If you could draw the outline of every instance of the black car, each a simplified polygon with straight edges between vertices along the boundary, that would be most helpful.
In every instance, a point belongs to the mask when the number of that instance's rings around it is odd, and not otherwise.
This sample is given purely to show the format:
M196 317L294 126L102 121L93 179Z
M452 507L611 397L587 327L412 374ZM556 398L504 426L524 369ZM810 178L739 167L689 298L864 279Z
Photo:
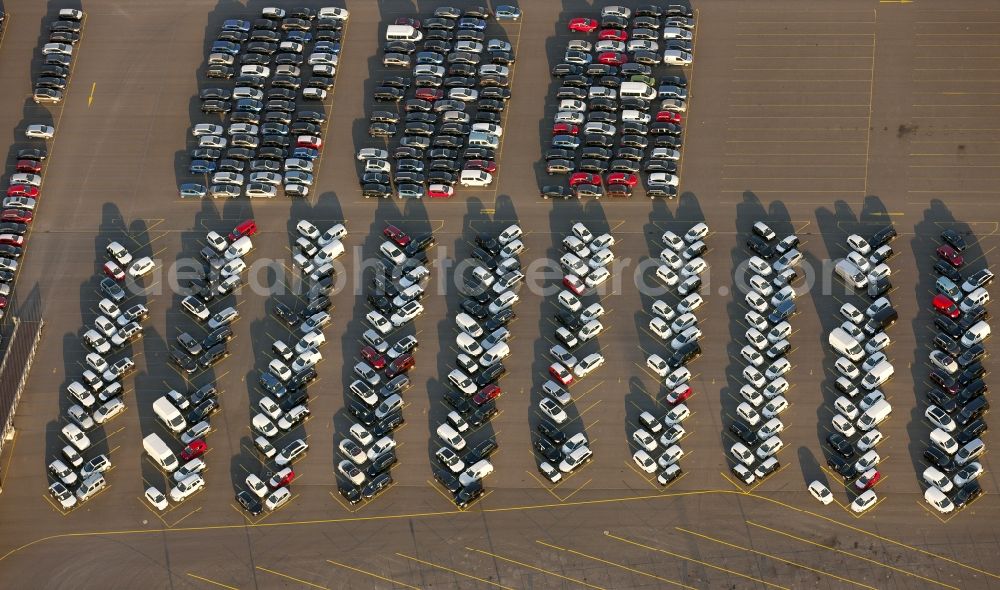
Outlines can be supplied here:
M955 396L955 403L962 405L966 405L974 399L987 393L988 388L983 380L978 378L971 381L962 388Z
M981 362L977 361L968 366L955 377L957 382L964 387L984 376L986 372L984 365Z
M941 315L937 315L934 319L934 325L945 334L956 339L961 337L964 332L957 323L950 319Z
M963 445L981 436L988 428L987 423L981 419L976 419L967 425L964 429L953 436L958 444Z
M446 389L443 394L445 402L461 414L465 415L470 413L474 409L469 399L464 396L459 392L450 389Z
M961 275L959 271L953 267L946 261L942 260L938 260L933 267L934 271L938 274L946 277L957 283L957 282L961 281Z
M292 376L287 382L286 386L291 392L305 387L318 378L318 374L315 368L310 368Z
M566 433L550 422L546 420L542 420L538 423L537 428L538 432L545 436L555 444L560 445L564 443L567 439Z
M229 356L230 353L224 343L216 345L205 351L199 363L203 368L207 368Z
M389 434L402 425L405 421L401 411L396 411L386 416L369 428L372 434L377 437L381 437Z
M986 414L989 410L990 406L988 399L984 396L980 396L975 398L962 407L954 416L955 421L960 425L964 426Z
M942 240L953 247L956 251L961 252L967 248L966 242L963 236L953 229L948 229L939 234Z
M931 465L946 473L952 472L957 467L951 460L950 456L936 447L929 447L924 451L923 456Z
M516 317L516 315L512 308L508 307L495 314L492 314L483 325L484 329L490 331L496 330L498 328L505 326Z
M893 226L889 226L877 232L868 240L870 247L874 250L892 241L897 235L897 233Z
M940 390L934 389L926 391L926 396L928 403L936 405L947 413L952 414L958 409L957 403L946 393Z
M578 75L584 73L584 68L578 64L561 63L554 66L551 71L552 76L557 77L562 77L570 75Z
M827 465L846 480L852 479L856 474L854 466L849 462L837 455L831 455L827 457Z
M981 320L988 320L989 315L983 306L976 306L963 313L957 321L959 328L963 330L967 330L972 326Z
M667 361L669 365L673 370L697 358L702 352L700 345L696 342L687 343L668 357Z
M265 390L279 399L287 394L287 390L282 381L270 373L265 371L260 373L258 377L258 382Z
M747 240L746 245L751 251L765 259L769 259L774 257L775 253L773 246L758 236L752 235Z
M847 459L855 455L855 451L854 447L849 440L839 433L831 433L826 437L826 442L829 447Z
M480 460L489 458L498 448L498 444L494 438L490 437L471 448L466 455L466 463L470 465L475 463Z
M561 310L555 315L558 322L569 330L574 332L584 325L584 323L582 319L574 313L567 310Z
M560 447L558 445L554 444L544 437L535 437L532 443L533 448L548 461L551 463L557 463L563 459L563 454Z
M370 183L365 183L362 188L362 195L366 198L387 198L391 195L391 191L388 185L384 184Z
M26 148L18 150L15 160L16 159L20 160L25 159L39 161L44 161L47 157L47 150L36 148Z
M447 491L454 494L460 491L462 487L457 478L447 471L436 468L433 469L434 477Z
M194 374L198 369L198 364L184 351L172 345L169 352L169 360L188 374Z
M729 431L736 435L740 440L748 445L753 445L759 442L759 438L756 432L750 427L741 421L735 421L729 425Z
M256 516L261 514L263 510L262 506L257 497L246 490L243 490L236 494L236 499L239 505L252 516Z
M187 418L188 423L195 424L209 417L217 411L218 411L220 407L217 398L211 397L198 404L188 415Z
M394 482L389 472L379 474L367 484L364 487L361 493L364 499L369 500L373 498L384 489L390 486Z
M366 475L373 478L377 477L380 474L387 471L391 466L397 462L397 457L395 451L391 449L374 458L366 467L365 470Z
M389 297L377 294L370 294L367 298L368 304L374 309L384 314L390 314L394 312L394 307Z
M935 335L933 342L935 348L944 352L953 357L962 354L962 349L958 342L954 339L945 334L939 333Z
M489 402L477 407L467 416L467 420L472 427L477 427L485 423L499 412L494 399L489 401Z
M953 502L957 508L962 508L973 501L980 496L983 492L980 484L977 480L973 480L962 486L952 498Z
M455 494L454 501L459 508L464 508L481 496L485 492L481 480L470 484Z
M959 390L959 385L953 376L943 369L935 368L929 373L928 377L930 381L949 394L954 395Z
M297 326L300 322L299 316L289 307L277 301L272 309L272 313L290 327Z
M489 384L493 383L506 373L506 367L501 363L496 363L484 368L475 376L473 380L479 388L484 387Z

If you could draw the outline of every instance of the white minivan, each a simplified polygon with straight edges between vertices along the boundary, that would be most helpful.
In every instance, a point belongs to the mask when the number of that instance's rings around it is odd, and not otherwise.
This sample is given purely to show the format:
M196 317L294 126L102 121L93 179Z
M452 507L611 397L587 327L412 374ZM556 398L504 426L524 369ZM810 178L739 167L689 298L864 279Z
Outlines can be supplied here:
M492 174L482 170L463 170L459 181L462 186L479 187L484 187L490 185L493 180Z

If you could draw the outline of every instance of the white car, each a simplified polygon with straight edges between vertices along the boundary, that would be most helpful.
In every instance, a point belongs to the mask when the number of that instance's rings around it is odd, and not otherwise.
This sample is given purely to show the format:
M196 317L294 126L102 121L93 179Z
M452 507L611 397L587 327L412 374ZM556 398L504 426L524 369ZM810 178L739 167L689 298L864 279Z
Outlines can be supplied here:
M68 424L61 429L63 437L74 446L76 450L83 451L90 447L91 443L90 439L87 436L76 424Z
M657 467L656 463L646 450L640 449L633 454L633 459L642 471L651 474L655 472Z
M53 126L38 124L34 124L27 127L25 131L25 136L29 138L34 138L49 139L54 137L55 130Z
M664 384L668 389L672 389L689 381L691 377L690 370L686 367L679 367L670 373L664 380Z
M207 468L207 464L200 458L195 458L180 466L173 474L174 479L179 482L192 475L203 472Z
M264 503L265 508L270 511L276 510L292 499L292 494L290 488L286 487L280 487L268 496Z
M934 350L929 353L929 360L931 364L949 373L950 374L958 371L959 367L955 359L946 353L940 350Z
M851 420L839 413L834 415L831 421L833 428L838 432L842 434L846 437L851 437L857 432Z
M850 505L851 510L856 513L862 513L874 506L878 499L877 496L873 490L868 490L857 497Z
M676 307L676 311L682 314L693 312L703 305L704 300L699 293L693 293L688 295L679 301Z
M167 499L164 495L158 488L151 486L145 490L144 495L145 499L154 507L159 511L162 511L167 509L169 505Z
M752 452L742 443L736 443L729 449L734 458L735 458L748 467L753 465L755 461L755 458Z
M859 416L860 412L855 404L851 400L844 396L839 396L834 402L834 408L842 415L849 420L854 420Z
M573 372L577 378L583 378L594 370L603 365L605 361L605 357L599 353L592 353L584 358L574 367Z
M778 416L789 406L788 401L782 396L777 396L765 404L761 410L761 414L768 419Z
M587 322L597 319L604 315L605 311L603 307L600 303L593 303L580 312L580 317L582 321Z
M972 462L963 467L954 475L953 479L955 486L962 486L970 482L979 478L983 474L984 469L980 462Z
M761 443L756 452L757 457L762 460L774 455L784 446L783 441L777 436L772 436L766 439Z
M674 350L678 350L684 346L693 342L697 342L702 336L702 332L698 327L694 326L687 329L681 333L671 341L671 346Z
M633 439L640 448L651 452L657 448L657 444L655 438L648 432L644 429L638 429L633 434Z
M859 451L865 452L874 448L882 441L883 435L878 429L873 429L866 432L857 440L856 445Z
M754 291L749 291L745 296L745 303L754 311L761 313L767 312L769 308L767 300L758 293Z
M547 417L551 419L557 424L562 424L569 418L565 411L561 408L557 402L547 397L543 397L539 402L539 408Z
M847 244L856 252L861 255L866 256L868 255L871 249L870 245L864 238L857 234L853 234L847 237Z
M685 404L678 404L666 413L663 420L665 426L671 426L681 424L686 418L690 416L690 411Z
M170 491L169 496L170 500L174 502L179 502L189 497L197 491L205 487L205 481L201 475L195 474L189 476L176 484Z
M347 460L343 460L338 464L337 471L349 481L355 485L362 485L365 480L365 474L352 462Z
M653 354L648 357L646 362L648 367L656 373L660 378L665 377L671 370L669 366L663 358L656 354Z
M825 505L829 505L834 500L831 492L824 484L817 480L810 483L808 487L809 493L817 500Z
M371 311L366 314L366 321L380 333L384 335L387 334L393 330L393 323L383 315L377 311Z
M955 510L955 504L948 498L942 490L935 486L931 486L925 490L924 495L925 501L929 504L936 510L941 513L949 513Z

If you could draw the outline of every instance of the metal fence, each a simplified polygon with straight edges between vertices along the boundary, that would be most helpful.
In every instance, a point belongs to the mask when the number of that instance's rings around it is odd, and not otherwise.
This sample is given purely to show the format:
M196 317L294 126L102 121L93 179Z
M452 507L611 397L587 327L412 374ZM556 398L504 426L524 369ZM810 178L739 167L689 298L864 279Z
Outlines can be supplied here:
M12 316L0 326L0 345L3 349L3 356L0 362L0 452L2 452L4 444L13 437L14 427L14 419L18 402L27 380L41 336L44 323L41 316L41 295L36 285L19 306L16 300L8 302L8 309L17 309L17 314Z

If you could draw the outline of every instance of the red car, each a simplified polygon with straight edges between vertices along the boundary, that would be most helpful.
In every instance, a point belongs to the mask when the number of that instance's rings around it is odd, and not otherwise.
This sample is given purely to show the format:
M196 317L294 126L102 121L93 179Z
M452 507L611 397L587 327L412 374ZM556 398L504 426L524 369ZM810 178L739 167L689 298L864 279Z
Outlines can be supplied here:
M856 480L856 486L861 490L866 490L872 488L881 478L880 472L873 468L867 471Z
M618 184L632 187L636 185L638 181L637 176L633 174L619 172L608 175L606 182L609 185Z
M599 175L583 172L579 172L571 174L569 181L569 186L574 187L580 184L585 184L602 185L602 181Z
M579 131L579 126L574 124L566 123L556 123L553 125L552 134L555 135L578 135Z
M40 162L33 160L18 160L16 163L16 169L18 172L38 174L42 171L42 165Z
M962 255L950 245L943 245L937 248L936 252L938 256L948 262L951 266L956 268L961 267L964 263L964 259Z
M454 192L453 188L447 185L441 184L433 184L428 187L427 195L432 198L448 198L452 196Z
M693 390L688 385L684 384L673 389L667 396L666 401L673 405L679 404L685 401L693 394Z
M948 297L942 294L934 295L932 302L933 307L936 311L952 319L956 318L961 314L959 307Z
M322 148L323 143L321 138L317 136L298 136L296 140L296 147L304 147L312 149L319 150Z
M415 29L421 29L422 25L420 20L412 18L406 17L400 17L395 20L394 25L407 25L412 27Z
M8 304L8 300L7 297L1 296L0 297L0 310L5 309L6 309Z
M439 89L422 87L417 89L415 94L416 98L432 102L444 97L444 91Z
M364 360L376 370L382 370L386 365L386 358L371 346L366 346L361 349L361 355Z
M400 247L403 247L410 243L411 239L407 234L397 227L393 225L387 225L383 231L383 235Z
M656 122L664 122L677 124L681 124L682 120L682 117L680 113L672 111L659 111L656 116Z
M598 20L587 18L574 18L569 22L568 27L570 31L589 33L597 29L599 25Z
M477 405L481 405L500 396L502 392L500 387L494 384L490 384L482 389L473 396L473 402Z
M39 191L38 187L27 185L21 185L11 185L7 190L7 196L14 196L34 198L37 199L39 196Z
M0 234L0 244L6 245L10 245L18 247L23 247L24 243L24 236L10 233L6 233L4 234Z
M125 277L125 274L122 268L116 263L112 261L109 261L104 264L103 269L104 274L112 278L117 281L124 281Z
M411 354L406 354L394 360L387 366L385 374L387 378L391 379L408 371L415 366L415 357Z
M628 38L628 34L625 30L617 29L602 29L599 33L598 40L610 40L622 42L627 42Z
M244 236L254 236L257 232L257 227L255 221L252 219L247 219L239 224L229 233L228 238L230 242L234 241Z
M495 161L485 160L468 160L464 166L464 170L482 170L491 173L495 172L497 167Z
M574 378L571 372L559 362L551 364L548 370L550 375L557 381L563 385L568 386L573 382Z
M294 471L290 468L285 468L276 473L269 479L268 484L272 489L275 489L289 485L293 480L295 476Z
M0 215L0 221L8 221L29 224L33 218L33 214L31 211L22 209L4 209Z
M562 283L564 286L576 295L581 295L587 290L585 283L580 278L573 274L568 274L564 276Z
M597 61L602 64L619 66L628 62L628 58L625 53L613 52L601 52L597 57Z
M202 455L208 450L207 443L201 439L196 439L187 445L181 453L180 456L183 461L189 461Z

